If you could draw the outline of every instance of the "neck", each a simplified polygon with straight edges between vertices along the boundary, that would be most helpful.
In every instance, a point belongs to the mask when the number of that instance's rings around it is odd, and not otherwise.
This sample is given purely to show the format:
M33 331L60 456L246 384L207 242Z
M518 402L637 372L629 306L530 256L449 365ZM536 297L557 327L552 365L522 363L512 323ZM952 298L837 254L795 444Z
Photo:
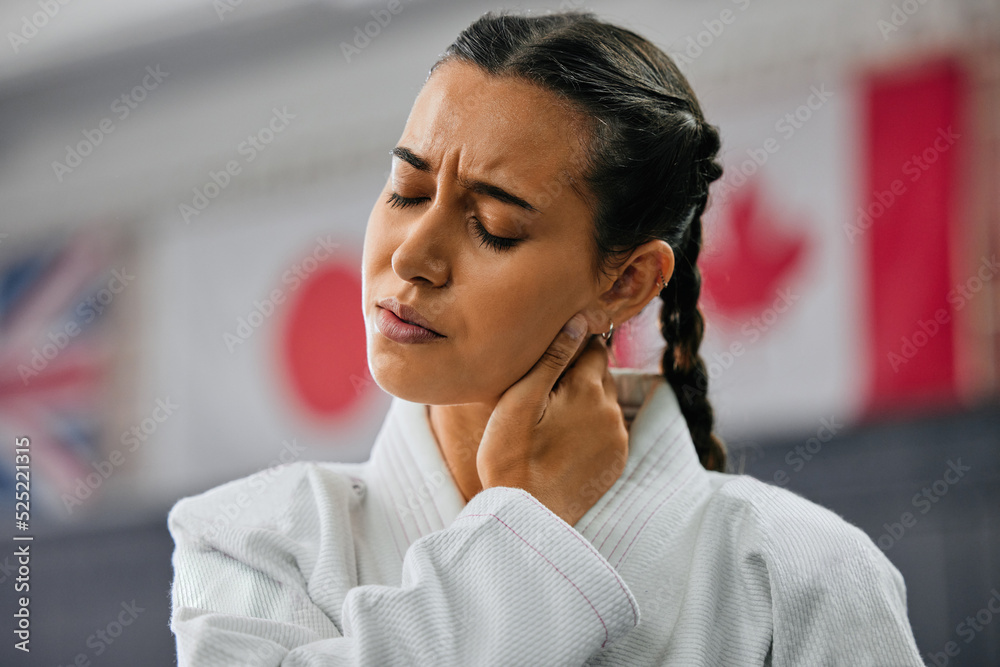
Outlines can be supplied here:
M466 503L483 489L476 464L478 449L487 424L496 405L480 403L451 405L428 405L427 408L432 431L445 461Z

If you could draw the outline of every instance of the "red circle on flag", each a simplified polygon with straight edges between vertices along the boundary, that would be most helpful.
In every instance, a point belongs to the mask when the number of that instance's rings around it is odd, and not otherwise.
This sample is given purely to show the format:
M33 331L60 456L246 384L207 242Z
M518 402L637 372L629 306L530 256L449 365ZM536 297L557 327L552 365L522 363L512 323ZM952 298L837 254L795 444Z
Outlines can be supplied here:
M367 365L365 328L361 308L361 286L356 268L332 263L322 266L307 277L291 299L280 345L280 355L296 401L314 416L326 418L350 412L360 396L361 387L369 376Z

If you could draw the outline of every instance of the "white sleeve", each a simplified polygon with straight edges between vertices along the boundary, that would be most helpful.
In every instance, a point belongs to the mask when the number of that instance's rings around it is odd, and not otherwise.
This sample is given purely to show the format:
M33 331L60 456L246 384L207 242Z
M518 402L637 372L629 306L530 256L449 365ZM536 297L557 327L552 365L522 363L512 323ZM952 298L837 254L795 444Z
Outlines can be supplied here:
M907 614L905 581L899 571L863 531L830 510L783 489L767 487L765 496L760 500L763 550L754 559L755 575L768 584L772 601L773 622L772 667L796 667L800 665L851 665L857 667L919 667L923 665Z
M775 607L773 667L791 667L804 664L848 664L860 667L878 667L885 665L916 667L923 666L907 614L905 587L901 573L880 553L847 553L845 548L830 565L826 575L809 582L798 582L794 590L778 591Z
M318 607L305 580L283 574L312 566L293 545L283 548L282 523L265 528L266 536L243 532L239 548L227 548L198 535L185 523L184 500L174 507L167 522L175 541L171 628L176 637L179 667L225 665L257 666L382 665L579 665L632 630L639 622L639 608L629 588L608 562L581 534L521 488L493 487L477 494L448 527L416 540L405 553L401 586L362 585L349 588L338 620ZM261 548L243 550L257 538Z

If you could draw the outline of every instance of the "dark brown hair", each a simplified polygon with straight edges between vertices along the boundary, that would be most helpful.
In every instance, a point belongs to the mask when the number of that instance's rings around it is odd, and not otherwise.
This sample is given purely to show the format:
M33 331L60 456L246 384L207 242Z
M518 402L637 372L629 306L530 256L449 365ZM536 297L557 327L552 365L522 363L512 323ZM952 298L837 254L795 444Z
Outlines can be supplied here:
M662 292L661 331L667 343L660 370L675 391L703 467L724 472L727 458L725 444L713 433L714 413L707 397L708 375L699 353L705 322L698 305L702 278L696 262L702 245L702 215L707 205L710 184L722 176L722 168L716 159L721 144L717 128L707 123L689 83L665 52L630 30L601 21L591 12L570 11L537 15L520 15L504 10L484 14L461 33L429 71L452 59L472 63L493 76L511 76L535 83L559 96L588 119L590 132L584 176L594 211L594 267L604 272L645 242L655 239L667 240L675 255L675 270Z

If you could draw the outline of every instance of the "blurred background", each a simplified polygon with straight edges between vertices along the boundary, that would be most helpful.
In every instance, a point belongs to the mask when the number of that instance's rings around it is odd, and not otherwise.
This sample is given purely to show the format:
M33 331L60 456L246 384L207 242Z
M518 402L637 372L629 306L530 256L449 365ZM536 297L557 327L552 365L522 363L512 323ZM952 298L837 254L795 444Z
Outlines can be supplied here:
M176 659L168 625L171 541L164 518L176 499L280 463L302 460L364 461L391 400L368 375L360 297L360 252L368 214L389 174L389 156L429 67L463 27L489 9L589 9L648 38L673 55L722 135L725 177L713 186L701 260L707 330L702 352L711 375L710 394L734 473L750 474L823 504L866 531L906 578L911 623L927 665L998 665L1000 660L1000 8L997 0L837 0L825 3L761 0L488 3L452 0L5 0L0 9L0 306L0 502L6 546L0 550L4 664L172 665ZM656 312L648 309L616 334L617 365L656 369L661 351ZM31 653L16 651L10 628L18 574L14 535L31 535ZM27 531L15 525L16 440L30 438L31 506Z

